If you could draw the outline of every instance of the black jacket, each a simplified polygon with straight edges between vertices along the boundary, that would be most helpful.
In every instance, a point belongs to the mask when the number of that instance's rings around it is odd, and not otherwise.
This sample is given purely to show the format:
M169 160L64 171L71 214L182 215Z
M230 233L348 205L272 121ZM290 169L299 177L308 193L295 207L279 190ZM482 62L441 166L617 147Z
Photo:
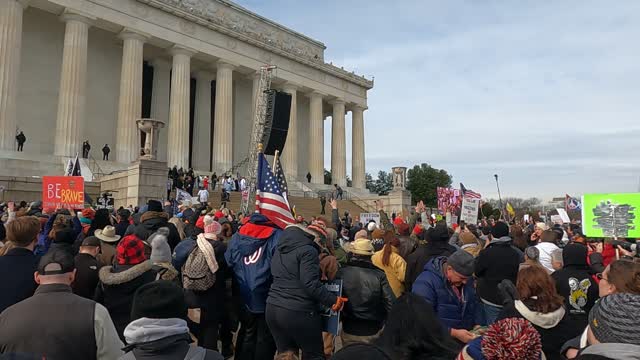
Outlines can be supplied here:
M37 287L34 278L34 272L36 271L39 259L32 251L25 248L15 248L8 250L5 255L0 257L0 313L8 307L21 301L33 295Z
M409 254L406 260L407 264L405 276L405 286L408 292L411 291L412 284L423 271L425 266L431 258L442 256L448 256L454 253L458 249L444 241L431 241L425 245L419 245L413 253Z
M88 299L93 299L99 279L98 275L99 267L97 259L90 254L80 253L75 258L76 275L72 287L74 293Z
M105 266L99 270L99 281L94 298L94 300L105 306L109 312L119 336L125 342L123 333L130 320L130 316L133 298L136 290L140 287L155 280L156 275L152 268L152 264L150 260L137 265L131 266L118 265L115 269L111 266Z
M588 317L589 313L599 296L599 292L598 285L593 277L591 269L587 263L587 246L580 244L568 244L563 250L563 268L554 272L551 276L555 280L557 292L565 298L565 307L568 311L568 320L572 323L575 330L572 335L577 336L582 333L588 322Z
M322 307L331 307L336 301L336 296L329 292L320 281L319 247L314 241L314 236L298 226L288 226L283 233L271 262L271 270L273 277L273 282L270 289L267 303L290 310L310 312L317 311Z
M225 299L226 281L230 274L224 255L226 251L227 247L222 241L210 240L210 242L214 249L215 257L219 267L216 273L216 279L214 285L209 289L205 291L197 291L185 290L185 297L187 304L190 308L204 308L211 309L215 311L223 312L225 304L224 303ZM189 242L194 240L185 240Z
M143 241L147 241L148 237L162 227L167 227L169 230L168 242L172 251L181 240L178 232L174 224L168 222L170 216L164 212L147 211L140 217L140 224L135 227L134 234Z
M502 305L502 300L498 292L498 285L502 280L507 279L516 284L520 261L519 253L515 249L511 247L511 240L501 242L496 238L489 246L481 251L476 259L475 270L475 275L478 279L477 284L477 293L480 298L497 305Z
M337 277L343 280L343 288L342 295L349 299L342 312L343 330L349 334L359 336L369 336L374 335L381 329L388 314L395 300L395 296L388 283L385 273L372 264L370 260L362 258L352 257L346 266L340 269Z

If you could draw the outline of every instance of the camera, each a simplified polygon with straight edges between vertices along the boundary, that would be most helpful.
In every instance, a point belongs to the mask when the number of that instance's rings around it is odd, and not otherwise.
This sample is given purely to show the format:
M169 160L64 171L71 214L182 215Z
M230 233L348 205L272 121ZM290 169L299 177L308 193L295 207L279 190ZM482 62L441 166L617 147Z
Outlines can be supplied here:
M612 246L616 247L619 246L623 249L630 252L634 252L635 253L637 249L637 244L623 240L612 240L611 242Z

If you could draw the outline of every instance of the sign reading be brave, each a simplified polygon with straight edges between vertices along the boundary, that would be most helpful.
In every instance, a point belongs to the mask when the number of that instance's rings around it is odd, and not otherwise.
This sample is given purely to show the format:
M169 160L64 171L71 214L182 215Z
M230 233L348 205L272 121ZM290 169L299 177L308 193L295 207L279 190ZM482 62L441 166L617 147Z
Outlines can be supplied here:
M42 192L43 206L45 208L56 208L79 209L84 209L84 178L80 176L44 176L42 184L43 184Z

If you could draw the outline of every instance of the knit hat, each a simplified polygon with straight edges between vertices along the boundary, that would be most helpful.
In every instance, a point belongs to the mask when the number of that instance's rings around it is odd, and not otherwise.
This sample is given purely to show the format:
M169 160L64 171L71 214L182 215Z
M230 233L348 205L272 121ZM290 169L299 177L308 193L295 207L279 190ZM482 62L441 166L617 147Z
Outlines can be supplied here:
M318 233L320 235L324 236L326 240L326 238L327 234L326 229L321 223L317 223L308 226L307 229Z
M138 238L134 235L130 235L123 238L120 242L116 248L117 256L117 263L120 265L137 265L147 260L144 253L144 243Z
M460 240L462 241L463 245L476 244L478 243L477 238L470 232L464 232L459 235Z
M446 225L447 224L440 223L435 226L435 227L430 229L427 233L429 241L433 242L444 241L448 241L450 237L449 235L449 231Z
M527 359L540 359L542 351L542 347L540 335L527 319L515 318L506 318L496 322L489 327L483 337L481 344L482 355L487 359L496 360Z
M494 238L498 238L505 237L509 236L509 226L505 223L501 221L497 221L491 230L491 233Z
M219 235L222 229L221 224L216 221L215 221L213 217L212 217L208 215L204 217L204 234L205 238L209 239L213 239L215 235L216 236Z
M136 291L132 302L131 315L131 322L144 317L154 319L165 319L172 318L187 319L187 306L182 289L172 282L165 280L158 280L146 284L142 286Z
M94 210L90 208L85 208L87 209L83 209L81 213L82 218L93 220L95 216L95 212Z
M589 315L589 326L595 338L601 343L615 343L640 344L640 331L638 331L638 325L640 322L640 314L637 309L640 309L640 295L627 293L615 293L600 299L592 309Z
M161 212L163 211L162 203L160 201L156 200L149 200L147 204L148 210L147 208L148 211Z
M172 260L172 255L170 247L168 243L167 237L164 233L156 232L151 235L146 241L151 244L151 251L150 258L153 263L159 263L163 262L170 263Z
M474 256L463 250L458 250L447 258L447 263L458 273L464 276L469 277L473 275L474 269Z
M219 210L215 212L214 217L217 219L223 218L224 216L223 212Z
M368 238L368 234L366 230L363 229L355 233L354 239L356 240L359 239L366 239Z

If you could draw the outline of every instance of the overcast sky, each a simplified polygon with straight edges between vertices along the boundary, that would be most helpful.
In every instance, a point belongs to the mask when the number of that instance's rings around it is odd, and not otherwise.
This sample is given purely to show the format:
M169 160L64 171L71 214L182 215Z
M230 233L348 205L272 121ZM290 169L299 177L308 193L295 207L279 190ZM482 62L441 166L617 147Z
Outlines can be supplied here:
M560 1L402 0L396 1L346 0L239 0L242 6L326 44L325 59L367 77L375 76L375 86L368 94L369 110L365 111L366 171L373 174L397 165L410 166L423 162L445 169L459 182L487 197L497 197L493 174L499 174L502 196L536 196L544 198L593 192L636 192L640 184L640 117L640 1ZM330 125L326 122L325 167L330 168ZM350 119L347 115L347 170L350 174Z

